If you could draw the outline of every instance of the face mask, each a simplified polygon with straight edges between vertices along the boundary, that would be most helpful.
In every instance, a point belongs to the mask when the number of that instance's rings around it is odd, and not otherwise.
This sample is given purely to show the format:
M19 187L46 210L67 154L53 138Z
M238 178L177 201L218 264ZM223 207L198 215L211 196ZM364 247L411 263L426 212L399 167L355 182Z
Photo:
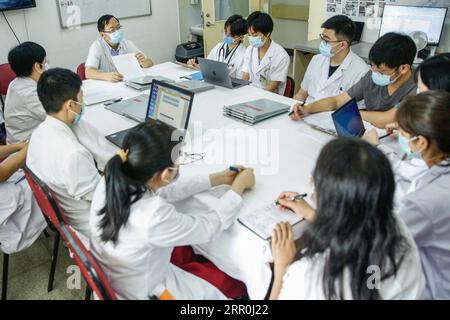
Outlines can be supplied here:
M378 72L372 71L372 79L375 84L379 86L386 86L390 85L394 83L398 80L401 75L401 73L396 79L392 80L390 79L392 75L384 75Z
M414 152L411 150L410 143L418 139L418 137L414 137L410 139L405 138L402 134L398 133L398 141L400 146L402 150L406 155L409 160L416 159L422 159L422 157L421 152Z
M231 38L226 35L224 35L223 39L225 44L229 45L229 46L234 44L236 42L235 39Z
M50 63L45 63L44 66L45 71L49 71L51 68Z
M335 53L332 53L332 51L333 47L325 42L326 41L321 41L320 48L320 53L326 57L330 58L334 56L340 52L341 50Z
M264 46L264 45L266 41L264 40L259 36L249 36L249 40L250 44L253 48L257 48L258 49Z
M111 43L116 44L120 44L122 41L124 37L123 31L119 30L118 30L113 33L109 35Z
M70 110L70 111L77 116L75 118L73 124L75 124L75 125L80 123L81 119L83 116L85 112L85 105L84 103L82 104L78 102L74 101L73 102L81 106L81 110L80 114L75 113L74 111Z

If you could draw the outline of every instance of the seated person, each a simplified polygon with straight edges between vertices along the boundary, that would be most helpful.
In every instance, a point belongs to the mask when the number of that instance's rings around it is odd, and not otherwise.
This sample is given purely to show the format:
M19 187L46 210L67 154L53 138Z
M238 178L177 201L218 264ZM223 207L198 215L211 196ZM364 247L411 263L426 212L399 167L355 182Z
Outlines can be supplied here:
M300 89L294 99L304 102L308 104L324 98L336 96L347 91L354 85L368 72L369 68L365 61L351 51L350 46L355 36L356 28L354 22L348 17L344 15L338 15L330 18L322 24L323 32L321 35L322 41L320 47L320 54L314 56L311 61L308 67Z
M30 141L27 162L28 167L46 184L54 191L62 207L66 212L69 223L79 235L84 244L89 244L89 212L94 191L101 178L91 154L79 141L71 129L71 126L80 122L84 110L83 103L82 82L76 74L69 70L56 68L44 73L38 84L38 94L44 108L48 115L44 122L35 130Z
M207 59L213 60L226 63L230 70L230 76L236 78L242 79L242 69L246 51L246 46L242 43L247 32L245 19L239 15L233 15L226 21L225 26L224 41L217 44L208 55ZM194 59L190 59L187 64L199 69L199 66Z
M32 245L46 227L46 222L35 200L32 192L22 173L18 172L24 165L28 147L28 144L15 144L17 145L0 146L0 158L9 157L5 160L0 162L0 251L7 254L11 254L22 251Z
M425 299L450 300L450 243L449 239L450 231L450 122L450 93L445 91L427 91L416 96L408 97L401 105L397 112L398 132L399 145L406 156L405 162L416 160L424 161L426 165L426 170L414 176L407 192L401 199L398 208L399 216L405 221L419 248L426 279Z
M172 253L175 247L203 244L211 241L224 230L228 229L235 220L242 203L242 195L246 189L253 187L255 182L253 170L243 168L239 175L228 170L215 174L177 180L181 164L178 159L172 159L179 143L172 138L175 129L159 121L151 124L140 124L125 137L122 150L110 160L105 169L105 176L100 183L95 193L90 216L91 249L95 257L105 271L119 299L147 300L159 292L159 287L164 286L176 299L186 300L225 299L224 294L208 282L170 263ZM230 185L231 189L204 213L190 214L179 212L172 203L180 201L219 185Z
M243 67L243 79L251 82L253 86L272 92L284 95L290 62L290 58L284 48L271 39L271 35L274 29L274 23L270 15L258 11L253 13L248 17L247 24L247 29L249 38L250 46L247 50Z
M362 116L364 120L379 128L384 128L387 124L391 123L395 120L396 106L407 96L416 93L417 89L412 72L412 65L415 59L417 50L414 41L407 35L392 33L387 33L379 39L373 46L370 52L369 57L373 69L367 73L360 81L346 92L334 97L326 98L305 106L298 105L294 106L294 113L291 118L297 121L309 114L328 111L335 111L353 98L359 102L364 100L366 111L362 111Z
M112 56L127 54L134 54L142 68L148 68L153 66L152 60L146 57L130 40L124 39L122 28L119 21L116 17L109 15L104 15L98 20L97 27L101 37L98 39L91 45L87 59L85 64L86 68L86 78L114 82L119 82L123 80L123 75L119 74L112 60Z
M8 144L17 144L28 140L36 127L45 120L46 114L37 94L37 83L42 73L49 69L49 65L46 52L44 48L38 44L31 42L25 42L9 51L8 61L12 69L18 77L10 83L5 102L4 114Z
M425 285L418 249L403 222L394 215L393 208L393 200L395 189L394 175L390 163L382 152L362 140L337 139L325 146L320 155L313 174L315 209L303 200L291 201L290 197L298 195L291 192L284 193L278 198L282 207L291 210L300 217L305 218L310 225L303 237L303 247L298 253L293 237L292 227L288 224L279 224L274 231L272 239L272 248L274 263L274 283L270 298L284 300L345 300L349 299L362 300L422 299Z

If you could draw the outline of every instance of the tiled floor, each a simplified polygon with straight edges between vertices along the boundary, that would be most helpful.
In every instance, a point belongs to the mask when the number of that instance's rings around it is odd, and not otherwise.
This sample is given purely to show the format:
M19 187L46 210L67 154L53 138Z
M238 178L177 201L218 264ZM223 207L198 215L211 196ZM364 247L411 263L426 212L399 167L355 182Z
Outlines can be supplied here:
M84 278L81 278L81 289L77 290L68 290L67 281L72 274L67 274L67 267L76 265L74 261L70 257L67 249L61 243L59 252L56 272L55 277L54 290L48 294L47 287L51 261L51 254L53 246L53 235L51 234L49 239L42 235L32 247L22 252L10 256L9 266L8 289L8 300L84 300L85 286ZM3 258L0 258L0 275L3 271Z

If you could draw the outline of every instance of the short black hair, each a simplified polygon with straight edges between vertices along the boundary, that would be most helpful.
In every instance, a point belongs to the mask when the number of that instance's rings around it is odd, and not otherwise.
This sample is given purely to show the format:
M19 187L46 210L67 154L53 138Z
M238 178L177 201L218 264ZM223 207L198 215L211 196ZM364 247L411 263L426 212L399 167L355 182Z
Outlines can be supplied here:
M105 15L101 17L100 17L97 23L97 27L99 32L104 32L106 26L113 18L120 22L120 20L114 16L107 14L109 15Z
M322 24L321 28L333 30L335 31L337 37L344 38L350 42L350 43L354 40L356 32L356 27L354 22L348 17L344 15L337 15L332 17L327 20Z
M40 100L47 114L57 113L61 110L64 103L69 100L78 101L77 96L81 89L82 85L82 81L78 75L70 70L58 68L54 68L45 72L39 79L37 87L37 92Z
M424 61L416 70L416 80L420 74L421 81L431 90L442 90L450 93L450 53L445 53L430 58Z
M8 61L12 69L18 77L29 77L32 73L34 64L37 63L42 64L47 56L45 49L40 45L36 43L32 42L24 42L11 50L8 55Z
M229 26L231 29L231 35L235 37L239 37L245 35L247 32L246 25L246 21L242 16L238 15L234 15L230 17L229 17L225 24L225 31Z
M256 11L251 14L247 19L247 32L252 26L255 32L260 32L267 36L267 35L272 33L274 28L274 24L273 20L269 14L258 11Z
M411 37L407 35L398 33L390 32L378 39L371 49L369 55L370 61L377 66L384 64L391 69L395 69L401 66L407 64L411 66L413 65L417 52L417 48L415 43Z

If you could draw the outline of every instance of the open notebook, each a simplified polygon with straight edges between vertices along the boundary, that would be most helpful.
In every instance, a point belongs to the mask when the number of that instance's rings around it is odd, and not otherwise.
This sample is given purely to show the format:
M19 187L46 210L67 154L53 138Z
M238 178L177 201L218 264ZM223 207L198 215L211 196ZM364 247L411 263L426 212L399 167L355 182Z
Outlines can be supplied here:
M285 222L289 222L293 226L299 223L304 220L298 217L291 211L281 211L278 206L270 204L265 207L250 213L242 216L238 218L238 222L255 234L264 240L271 240L272 233L278 223Z

